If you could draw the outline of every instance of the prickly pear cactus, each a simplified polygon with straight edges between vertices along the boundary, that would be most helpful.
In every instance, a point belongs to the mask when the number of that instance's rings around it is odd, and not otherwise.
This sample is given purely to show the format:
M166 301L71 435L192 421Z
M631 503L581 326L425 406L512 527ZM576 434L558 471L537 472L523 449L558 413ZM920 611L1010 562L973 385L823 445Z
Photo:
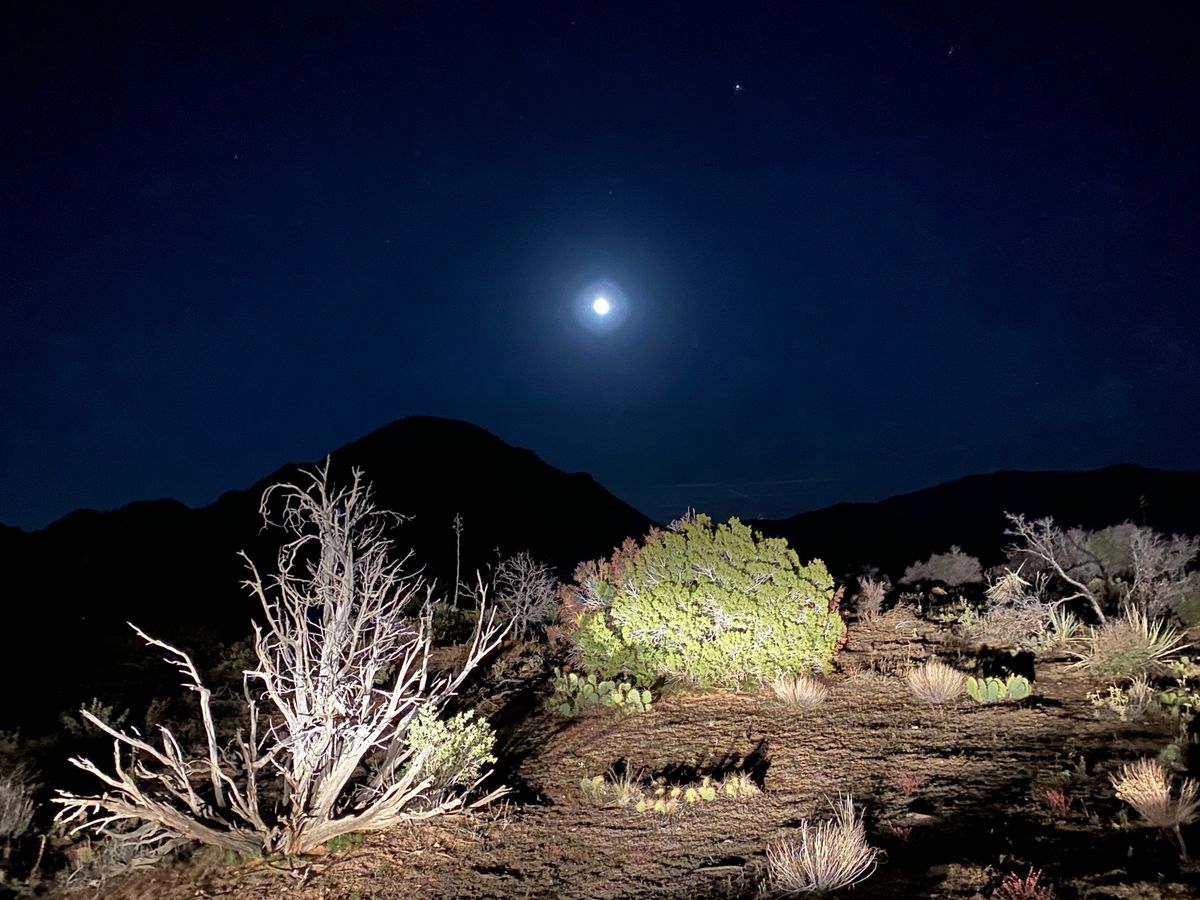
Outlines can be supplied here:
M650 709L652 698L650 690L640 688L630 682L600 679L593 673L582 676L574 672L563 673L560 669L554 668L552 682L556 693L550 702L550 707L561 715L568 716L603 706L621 708L633 712L644 712Z
M977 703L996 703L1002 698L1003 683L994 677L978 678L972 676L967 678L966 687L967 692Z
M1026 677L1018 675L1011 675L1007 680L1005 684L1006 691L1009 698L1015 701L1019 701L1023 700L1029 696L1031 692L1031 685Z
M1031 687L1027 677L1016 675L1011 675L1004 681L994 677L982 678L968 677L966 684L966 692L978 703L994 703L1009 700L1019 701L1028 697L1031 692Z

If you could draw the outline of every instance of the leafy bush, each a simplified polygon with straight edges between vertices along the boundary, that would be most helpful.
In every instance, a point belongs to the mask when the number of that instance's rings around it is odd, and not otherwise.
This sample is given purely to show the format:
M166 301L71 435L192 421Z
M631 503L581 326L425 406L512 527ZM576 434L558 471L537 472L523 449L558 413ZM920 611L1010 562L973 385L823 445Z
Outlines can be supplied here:
M784 540L764 538L736 519L715 527L707 516L700 515L677 522L670 531L650 533L640 548L627 543L608 561L577 568L575 588L564 598L564 610L576 620L564 624L574 641L576 658L586 670L611 674L625 672L647 682L661 676L679 677L700 685L738 685L751 680L768 681L780 674L827 669L845 634L831 576L821 560L803 566Z
M406 739L416 783L429 779L428 797L436 806L453 788L473 788L485 767L497 761L492 751L496 740L494 731L484 719L474 719L474 713L469 711L445 720L439 718L435 706L430 705L422 708L409 727Z
M926 562L918 562L908 567L901 579L901 583L910 584L921 582L940 582L949 587L955 587L982 582L983 578L981 563L977 558L962 553L960 547L952 546L947 553L933 554Z

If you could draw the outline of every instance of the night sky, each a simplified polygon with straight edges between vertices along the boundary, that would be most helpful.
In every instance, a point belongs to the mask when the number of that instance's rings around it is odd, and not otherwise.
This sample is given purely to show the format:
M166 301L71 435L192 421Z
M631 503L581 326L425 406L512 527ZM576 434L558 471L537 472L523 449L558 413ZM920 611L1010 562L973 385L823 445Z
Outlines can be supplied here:
M0 38L0 522L38 528L70 510L170 495L200 506L291 461L310 461L403 415L462 417L568 471L585 471L647 514L666 521L690 505L720 516L782 516L844 500L872 500L980 471L1090 468L1122 461L1179 469L1200 468L1200 32L1182 4L1102 3L809 4L513 3L294 4L58 3L31 0L3 5ZM608 318L589 312L597 292L614 299Z

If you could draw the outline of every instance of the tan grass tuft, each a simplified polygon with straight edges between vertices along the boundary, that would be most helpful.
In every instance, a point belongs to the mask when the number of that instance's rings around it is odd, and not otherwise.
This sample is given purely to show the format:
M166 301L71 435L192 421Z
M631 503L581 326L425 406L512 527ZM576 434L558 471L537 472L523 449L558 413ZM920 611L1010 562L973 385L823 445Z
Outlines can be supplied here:
M814 677L799 675L779 675L773 680L771 687L776 696L786 704L806 709L812 709L818 707L827 699L828 689L824 682Z
M802 819L798 836L769 844L766 853L771 883L774 888L788 894L829 892L856 884L870 876L875 868L878 851L868 844L861 815L855 809L852 795L847 794L833 803L834 818L814 824L807 819Z
M1130 678L1157 671L1168 658L1189 646L1185 644L1181 633L1161 620L1153 620L1132 606L1122 618L1110 620L1099 628L1091 630L1085 650L1079 656L1076 666L1093 670L1100 674Z
M966 678L965 674L935 659L929 659L921 666L910 671L907 677L909 687L917 697L936 704L950 702L959 696L965 688Z
M1185 859L1188 855L1179 828L1197 820L1200 815L1200 783L1190 778L1183 779L1177 794L1173 792L1171 775L1162 763L1152 758L1144 758L1132 763L1123 764L1118 773L1110 778L1118 798L1132 806L1147 824L1173 834Z

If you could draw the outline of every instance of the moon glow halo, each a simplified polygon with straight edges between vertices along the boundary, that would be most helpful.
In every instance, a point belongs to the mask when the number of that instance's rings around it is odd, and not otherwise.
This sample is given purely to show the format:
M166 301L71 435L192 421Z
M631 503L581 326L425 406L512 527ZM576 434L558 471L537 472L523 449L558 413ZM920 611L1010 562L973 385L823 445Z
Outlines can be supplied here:
M607 279L597 279L581 285L575 292L570 303L571 313L576 325L585 332L598 335L615 333L623 327L630 315L630 302L623 289L615 281Z

